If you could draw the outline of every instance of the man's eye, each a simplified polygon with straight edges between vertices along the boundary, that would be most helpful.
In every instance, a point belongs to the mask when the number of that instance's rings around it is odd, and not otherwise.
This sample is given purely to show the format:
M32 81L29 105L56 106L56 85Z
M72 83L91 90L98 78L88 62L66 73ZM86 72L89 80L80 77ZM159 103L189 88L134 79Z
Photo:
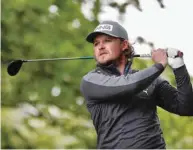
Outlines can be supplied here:
M104 40L107 42L111 42L113 40L109 39Z
M94 44L95 48L98 44L98 42L95 42Z

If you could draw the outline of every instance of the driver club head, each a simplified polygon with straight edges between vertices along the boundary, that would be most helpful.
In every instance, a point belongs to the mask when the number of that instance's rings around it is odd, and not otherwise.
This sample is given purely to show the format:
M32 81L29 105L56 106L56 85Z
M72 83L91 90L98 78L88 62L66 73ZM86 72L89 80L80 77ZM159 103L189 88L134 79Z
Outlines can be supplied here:
M23 63L23 61L21 60L15 60L10 63L9 64L7 70L8 74L11 76L12 76L16 75L19 71Z

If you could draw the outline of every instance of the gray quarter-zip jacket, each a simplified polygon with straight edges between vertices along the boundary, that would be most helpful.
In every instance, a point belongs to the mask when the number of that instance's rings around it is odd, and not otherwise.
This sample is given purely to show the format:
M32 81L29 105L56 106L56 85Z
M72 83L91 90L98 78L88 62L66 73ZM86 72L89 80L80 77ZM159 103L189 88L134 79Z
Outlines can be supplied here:
M104 149L106 148L111 149L138 149L136 148L145 149L163 149L167 147L162 136L162 132L157 114L157 106L161 107L169 112L184 116L193 116L193 91L189 76L185 66L174 70L177 84L177 89L173 87L165 80L159 77L165 68L160 64L156 64L144 70L137 71L126 68L125 74L121 75L113 64L106 66L102 66L98 65L95 69L84 76L81 83L81 91L86 101L87 108L91 115L97 134L97 148Z

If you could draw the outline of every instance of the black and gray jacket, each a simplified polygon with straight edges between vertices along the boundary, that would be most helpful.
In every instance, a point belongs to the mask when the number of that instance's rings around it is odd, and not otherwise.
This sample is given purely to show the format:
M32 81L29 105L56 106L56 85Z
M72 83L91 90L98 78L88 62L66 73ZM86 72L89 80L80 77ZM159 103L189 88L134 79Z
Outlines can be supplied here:
M177 89L173 87L165 80L159 77L165 68L160 64L156 64L149 68L143 70L137 71L126 69L125 74L121 75L113 64L108 66L97 66L96 69L84 76L81 83L81 91L86 101L87 107L93 121L97 134L97 148L104 149L106 148L111 149L135 149L139 148L144 149L152 148L159 149L166 148L164 139L162 136L162 132L157 114L157 105L169 112L183 116L193 116L193 92L190 80L186 67L184 66L175 70L174 71L177 84Z

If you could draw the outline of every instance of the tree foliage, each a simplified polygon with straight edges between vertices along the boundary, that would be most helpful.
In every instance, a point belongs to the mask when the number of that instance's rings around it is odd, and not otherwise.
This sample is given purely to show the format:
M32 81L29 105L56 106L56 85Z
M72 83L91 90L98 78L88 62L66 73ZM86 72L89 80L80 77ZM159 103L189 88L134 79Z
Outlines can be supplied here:
M89 2L86 0L20 0L15 1L11 0L2 0L2 18L1 22L2 28L2 45L1 49L2 75L1 90L2 88L1 103L1 114L2 136L1 141L2 143L1 148L34 148L96 148L96 134L88 113L85 106L84 100L79 90L79 86L82 76L89 71L94 68L95 64L94 60L87 60L47 62L38 63L34 62L24 64L21 70L17 76L12 77L7 74L7 66L10 61L16 59L28 59L49 58L82 56L93 55L92 46L85 42L85 38L88 32L92 31L98 23L97 15L101 12L102 3L98 0L92 1L95 7L90 10L93 15L93 20L88 20L82 12L82 5ZM166 140L169 148L193 148L192 140L193 131L191 127L193 125L192 118L175 116L159 109L160 118ZM129 5L133 5L140 10L140 4L138 0L127 0L124 4L120 4L110 1L106 3L115 9L119 9L119 13L125 13L125 8ZM143 68L148 66L151 62L146 63L139 59L133 62L136 68ZM174 84L174 78L169 68L165 74ZM162 8L164 6L161 0L157 0ZM139 36L138 41L144 42L143 38ZM149 46L153 46L151 42Z

